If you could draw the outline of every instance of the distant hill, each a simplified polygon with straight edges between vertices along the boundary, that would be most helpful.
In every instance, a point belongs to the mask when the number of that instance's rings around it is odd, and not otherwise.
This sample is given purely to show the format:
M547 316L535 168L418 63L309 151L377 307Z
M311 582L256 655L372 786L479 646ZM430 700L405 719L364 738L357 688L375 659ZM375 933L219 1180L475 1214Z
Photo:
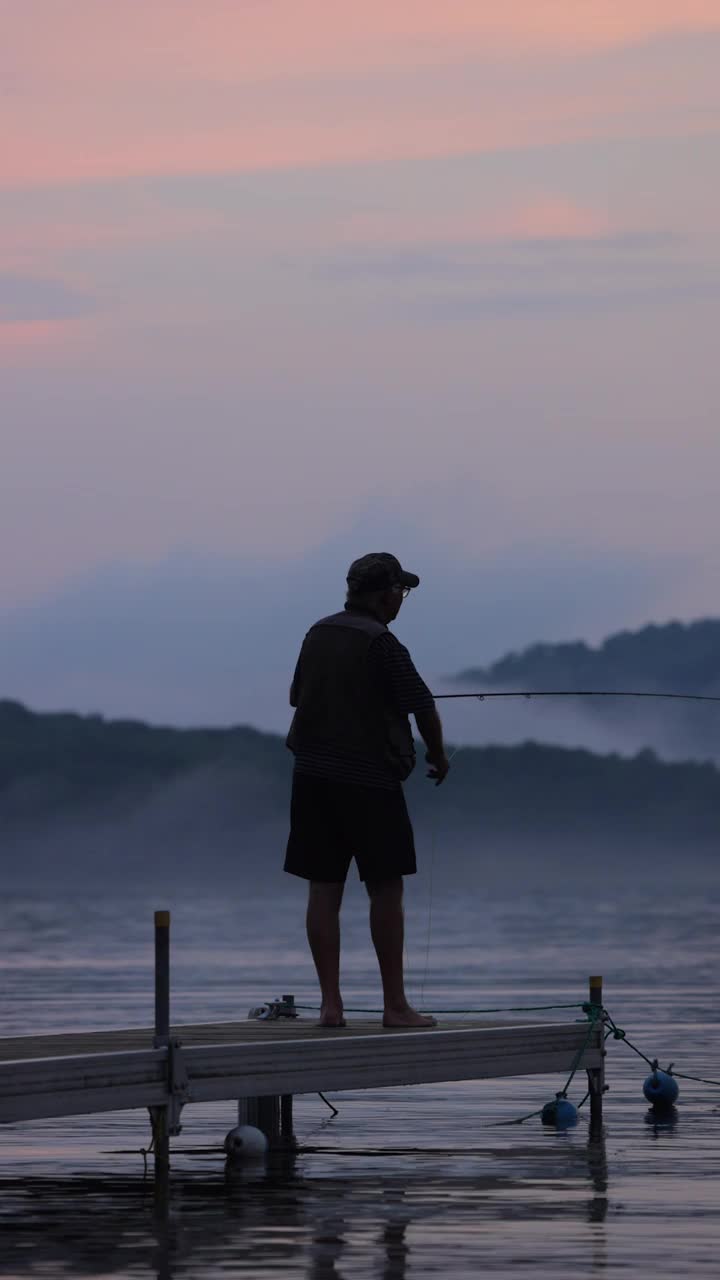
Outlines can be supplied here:
M278 877L285 838L292 759L281 738L246 727L217 730L181 730L67 714L37 714L13 701L0 702L0 835L6 876L51 876L202 876L216 872ZM407 788L420 847L438 840L445 868L473 863L479 875L510 874L515 863L498 851L511 849L525 867L548 876L560 867L589 868L598 849L605 869L650 852L646 873L656 878L682 848L681 867L715 857L720 813L720 772L710 764L664 764L647 750L630 759L527 743L511 747L463 748L454 760L451 775L440 790L429 784L420 763Z
M504 685L509 688L624 688L641 690L720 694L720 619L707 619L685 624L675 621L662 625L651 624L635 632L625 631L612 635L595 649L581 641L555 644L535 644L519 652L509 653L488 667L472 667L459 672L455 679L464 683L477 682L479 687Z
M536 644L504 656L489 666L467 668L451 679L450 686L478 690L619 690L720 695L720 620L708 619L685 624L674 622L614 634L596 648L581 642ZM618 750L630 755L647 746L655 750L666 761L694 759L720 761L720 704L651 699L579 697L541 699L526 704L499 700L484 704L482 717L465 715L471 730L482 724L488 741L517 741L517 734L530 732L544 741L573 746L586 746L596 751Z

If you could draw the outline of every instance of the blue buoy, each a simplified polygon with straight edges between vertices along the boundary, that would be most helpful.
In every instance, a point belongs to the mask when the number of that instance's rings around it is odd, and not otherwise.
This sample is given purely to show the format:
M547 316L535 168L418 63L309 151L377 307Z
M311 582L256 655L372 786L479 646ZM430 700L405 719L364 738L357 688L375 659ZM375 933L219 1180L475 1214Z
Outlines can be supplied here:
M558 1094L555 1099L545 1104L542 1110L541 1119L542 1124L562 1129L570 1127L577 1123L578 1115L576 1107L565 1097Z
M643 1093L648 1102L658 1109L666 1109L671 1107L678 1097L679 1089L676 1079L669 1073L656 1068L645 1080L643 1084Z

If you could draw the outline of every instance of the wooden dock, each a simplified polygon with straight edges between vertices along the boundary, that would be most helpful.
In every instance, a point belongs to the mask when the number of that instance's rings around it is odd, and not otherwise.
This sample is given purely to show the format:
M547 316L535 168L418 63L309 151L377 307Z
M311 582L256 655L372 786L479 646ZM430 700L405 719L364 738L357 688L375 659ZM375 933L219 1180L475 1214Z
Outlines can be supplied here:
M287 1140L292 1122L292 1095L536 1074L566 1075L575 1067L587 1072L591 1091L591 1117L596 1124L601 1119L604 1082L603 1030L599 1020L590 1027L587 1019L533 1022L448 1020L431 1029L384 1029L378 1021L349 1021L345 1028L320 1028L309 1018L279 1016L274 1019L170 1026L169 1018L169 914L156 913L156 1027L0 1038L0 1123L140 1108L150 1110L159 1158L167 1160L167 1139L180 1130L180 1112L188 1104L224 1100L238 1101L240 1119L260 1124L272 1139L282 1132ZM596 979L590 1001L600 1006L603 995Z

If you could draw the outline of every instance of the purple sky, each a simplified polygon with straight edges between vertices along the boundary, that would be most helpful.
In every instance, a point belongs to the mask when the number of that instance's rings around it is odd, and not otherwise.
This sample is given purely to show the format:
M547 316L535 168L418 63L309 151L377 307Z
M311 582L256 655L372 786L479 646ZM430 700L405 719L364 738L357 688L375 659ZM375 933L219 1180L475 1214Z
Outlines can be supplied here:
M287 647L264 661L263 633L277 615L259 581L282 593L289 576L314 585L306 599L334 606L348 558L374 548L395 550L418 569L430 598L398 631L437 673L536 639L597 638L624 624L716 613L718 572L720 249L720 14L715 3L637 0L633 5L526 0L491 18L475 2L346 5L326 2L97 4L97 0L0 0L0 144L4 157L0 179L0 579L7 623L4 692L47 704L222 719L222 690L188 699L186 677L159 694L158 674L141 661L153 608L171 646L175 600L192 616L236 590L254 620L253 643L228 632L222 653L242 651L242 667L272 685L307 623L301 602L283 617ZM80 680L58 636L75 610L94 655ZM108 646L102 620L115 593L139 659ZM215 654L211 617L200 664Z

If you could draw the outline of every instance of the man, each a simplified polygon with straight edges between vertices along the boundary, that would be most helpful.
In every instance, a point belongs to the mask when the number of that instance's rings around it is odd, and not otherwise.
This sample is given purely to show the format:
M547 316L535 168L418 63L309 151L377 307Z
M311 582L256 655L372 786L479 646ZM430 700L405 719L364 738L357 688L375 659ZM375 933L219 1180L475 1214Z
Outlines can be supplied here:
M419 577L402 569L398 559L387 553L372 553L353 562L347 574L348 594L344 610L317 622L305 636L289 694L295 711L287 743L295 755L291 808L291 825L284 870L308 880L307 934L322 994L320 1026L344 1026L339 979L340 943L339 915L346 876L353 856L370 898L370 929L379 964L384 994L383 1025L421 1028L434 1025L435 1020L414 1010L406 1000L403 971L403 876L417 871L413 833L401 785L415 766L414 742L408 717L411 712L427 749L428 774L439 786L449 771L441 724L432 695L415 668L407 650L388 629L410 591L419 585Z

